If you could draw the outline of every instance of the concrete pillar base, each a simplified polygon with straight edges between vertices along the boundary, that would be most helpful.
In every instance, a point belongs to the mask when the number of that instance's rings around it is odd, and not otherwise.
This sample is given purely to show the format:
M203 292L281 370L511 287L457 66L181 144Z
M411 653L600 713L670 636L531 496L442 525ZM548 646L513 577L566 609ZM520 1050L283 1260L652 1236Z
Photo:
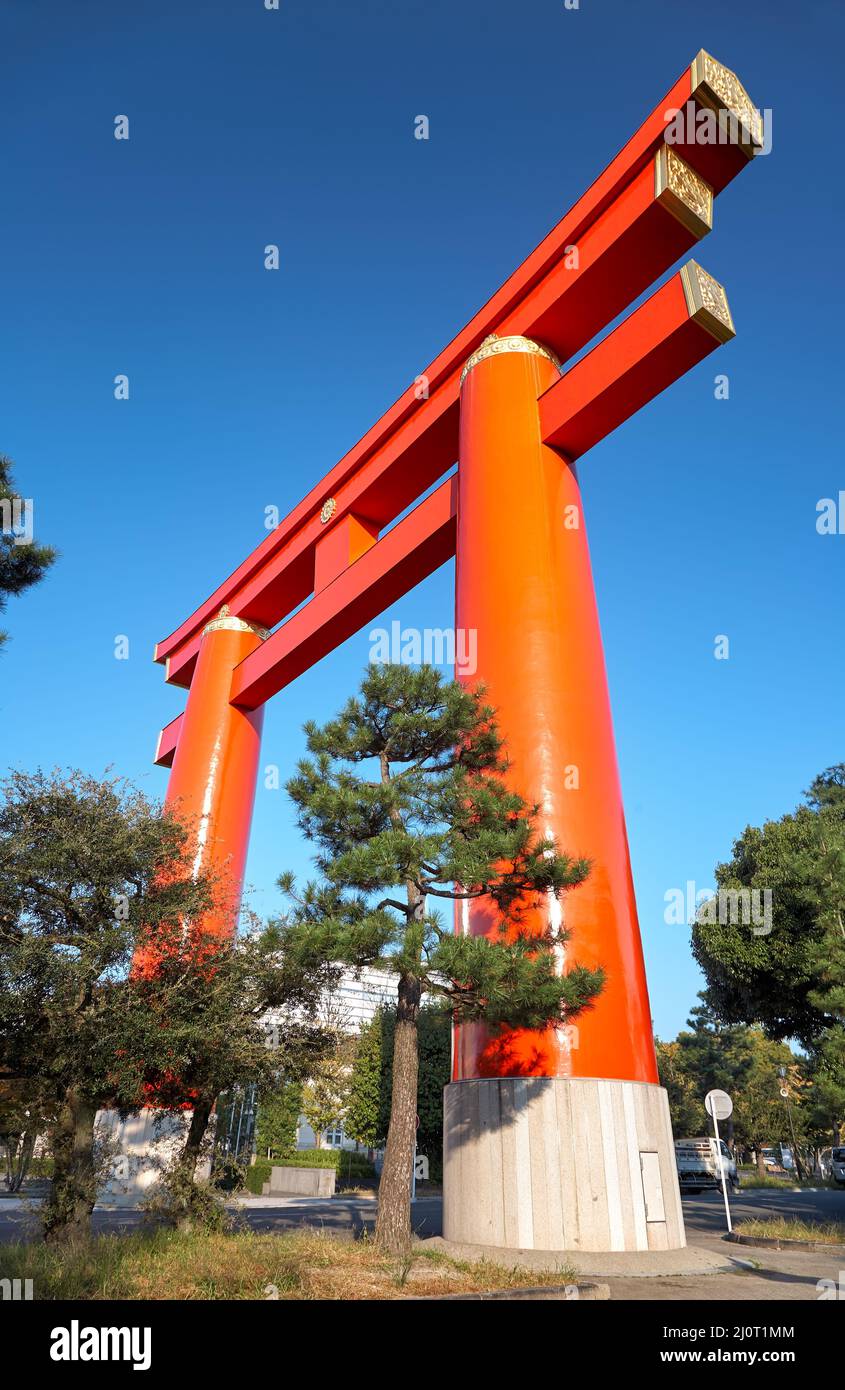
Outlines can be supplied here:
M448 1241L508 1249L613 1252L681 1249L686 1243L666 1090L651 1084L606 1079L515 1077L458 1081L444 1090L444 1187L443 1236Z

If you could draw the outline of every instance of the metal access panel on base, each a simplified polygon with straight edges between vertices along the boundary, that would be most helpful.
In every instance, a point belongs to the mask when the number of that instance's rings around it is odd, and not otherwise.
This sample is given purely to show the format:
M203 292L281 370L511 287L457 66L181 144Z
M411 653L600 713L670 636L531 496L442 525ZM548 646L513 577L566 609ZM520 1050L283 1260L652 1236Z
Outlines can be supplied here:
M666 1090L652 1084L611 1079L511 1077L453 1081L444 1090L444 1188L443 1235L448 1242L525 1250L614 1252L681 1249L686 1242Z

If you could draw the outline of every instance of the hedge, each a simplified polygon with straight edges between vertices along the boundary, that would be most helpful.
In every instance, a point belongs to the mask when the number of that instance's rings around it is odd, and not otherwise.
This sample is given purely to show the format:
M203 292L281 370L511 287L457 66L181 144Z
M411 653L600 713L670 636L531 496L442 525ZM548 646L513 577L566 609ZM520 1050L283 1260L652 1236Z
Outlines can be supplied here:
M261 1195L263 1184L269 1181L272 1167L279 1166L301 1168L334 1168L342 1180L353 1178L372 1178L376 1175L372 1163L361 1154L331 1149L301 1150L287 1157L270 1160L260 1158L246 1170L245 1183L248 1190L255 1195Z

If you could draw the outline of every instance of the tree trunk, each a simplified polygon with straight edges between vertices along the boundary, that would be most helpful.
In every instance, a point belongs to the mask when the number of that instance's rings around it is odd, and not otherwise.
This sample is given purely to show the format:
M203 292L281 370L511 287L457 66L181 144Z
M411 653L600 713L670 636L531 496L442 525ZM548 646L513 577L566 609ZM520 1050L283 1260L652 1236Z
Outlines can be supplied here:
M186 1140L178 1161L178 1173L175 1191L177 1206L173 1219L178 1230L189 1232L193 1229L195 1222L195 1212L193 1200L196 1166L200 1156L215 1098L197 1097L194 1102Z
M756 1146L755 1147L756 1163L759 1178L767 1178L767 1173L761 1144Z
M25 1182L32 1161L37 1134L35 1130L26 1132L23 1138L19 1158L16 1190L20 1190Z
M395 1254L405 1254L410 1248L412 1235L410 1205L415 1142L418 1074L418 1020L421 992L420 981L411 975L402 973L399 982L398 1001L393 1054L391 1109L386 1151L379 1188L376 1240L381 1247Z
M191 1181L193 1180L197 1163L201 1154L202 1147L214 1102L213 1098L209 1099L197 1097L194 1103L191 1120L180 1160L180 1164Z
M94 1155L94 1126L97 1106L72 1087L67 1089L52 1135L54 1170L50 1196L45 1210L44 1225L45 1239L56 1242L86 1239L90 1234L90 1218L96 1199L97 1176Z
M5 1134L6 1166L6 1188L13 1193L20 1191L24 1184L33 1154L36 1137L35 1131L28 1130L16 1137L11 1133Z

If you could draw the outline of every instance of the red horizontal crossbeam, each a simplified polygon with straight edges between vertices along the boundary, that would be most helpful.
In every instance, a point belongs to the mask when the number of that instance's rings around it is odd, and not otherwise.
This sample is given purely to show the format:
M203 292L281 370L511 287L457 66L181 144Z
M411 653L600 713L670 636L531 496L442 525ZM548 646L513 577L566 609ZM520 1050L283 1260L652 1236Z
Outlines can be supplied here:
M159 735L154 761L157 766L169 767L172 765L183 717L182 712L162 729Z
M233 614L272 627L314 591L316 546L325 533L319 512L329 495L336 501L331 526L351 514L375 533L396 517L454 464L457 454L459 378L465 360L489 333L521 333L540 338L564 360L579 350L694 243L706 228L684 220L656 184L655 155L663 148L670 113L692 102L695 109L708 110L719 104L699 56L599 178L459 335L445 348L423 374L429 395L419 400L419 387L412 386L202 606L156 648L156 660L167 662L167 679L172 683L189 685L204 624L226 603ZM749 160L749 145L688 143L683 137L670 147L717 194Z
M734 333L724 290L692 261L637 308L540 398L540 421L544 440L573 462ZM453 475L381 538L354 558L304 606L234 670L231 701L248 709L259 706L454 555L456 532L457 478ZM170 767L178 738L181 714L162 730L155 760L160 765Z
M544 441L574 461L734 333L722 288L692 261L641 305L540 398L540 418ZM234 671L231 700L247 709L258 707L454 555L456 534L457 479L453 475L371 547L364 550ZM155 760L160 766L171 766L181 723L181 714L161 732ZM708 289L708 303L724 306L722 319L703 303L700 289Z
M565 374L540 399L540 421L544 441L575 461L735 333L723 289L694 262L690 262ZM696 298L696 287L703 283L716 303L723 306L724 318L717 318Z
M455 552L457 495L457 479L453 476L442 484L346 570L286 622L234 671L231 702L254 710L447 561Z
M540 398L540 417L544 441L575 460L734 333L723 289L692 261L632 313ZM258 707L455 554L457 478L451 477L329 583L234 670L231 701L249 710ZM178 734L177 720L161 733L158 762L168 763Z

